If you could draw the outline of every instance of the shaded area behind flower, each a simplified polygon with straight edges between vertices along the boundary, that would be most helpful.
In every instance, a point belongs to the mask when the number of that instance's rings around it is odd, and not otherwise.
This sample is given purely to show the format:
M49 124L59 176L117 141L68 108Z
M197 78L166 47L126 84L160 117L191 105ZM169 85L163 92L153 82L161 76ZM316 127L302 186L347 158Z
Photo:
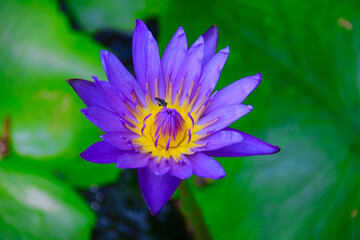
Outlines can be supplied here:
M146 205L143 200L140 190L138 186L137 175L135 170L124 170L118 182L109 186L99 187L94 186L88 191L82 191L92 209L96 212L98 219L94 229L92 239L97 240L101 240L106 239L110 240L120 239L159 240L163 239L186 240L192 239L185 229L185 224L182 216L177 208L177 203L173 201L169 201L157 217L152 216L148 210Z

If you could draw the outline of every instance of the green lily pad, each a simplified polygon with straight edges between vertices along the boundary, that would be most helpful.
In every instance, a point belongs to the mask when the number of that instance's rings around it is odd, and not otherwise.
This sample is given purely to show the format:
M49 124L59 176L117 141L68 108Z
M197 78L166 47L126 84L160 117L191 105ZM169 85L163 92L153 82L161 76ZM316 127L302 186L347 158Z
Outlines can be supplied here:
M92 228L95 223L95 218L93 213L81 197L65 184L50 176L39 172L38 169L34 169L27 165L21 165L15 164L15 159L9 158L0 163L0 231L1 239L7 240L18 239L90 239Z
M219 158L227 173L226 177L202 188L192 187L214 239L356 239L360 237L360 218L358 213L360 206L360 161L359 141L360 127L359 61L360 17L357 6L349 1L335 2L322 1L297 3L289 1L247 1L241 0L236 2L198 1L172 1L169 8L160 17L161 47L165 46L180 24L184 27L190 42L212 25L218 24L220 35L219 43L220 47L230 46L230 54L217 87L219 89L240 78L261 72L263 77L262 83L248 98L245 102L254 106L254 110L248 115L237 121L232 127L248 133L281 147L282 151L276 155L241 158Z
M0 2L0 21L3 25L0 29L0 77L1 81L0 96L1 107L0 116L1 122L7 115L10 119L11 128L10 130L12 147L17 154L47 164L52 171L60 171L66 180L77 186L86 187L92 184L102 184L114 181L117 177L119 171L113 166L100 166L81 160L79 154L91 144L100 140L98 137L100 133L79 111L85 106L72 90L65 80L69 78L82 78L89 79L94 74L105 80L105 75L102 69L99 54L101 46L97 44L88 36L72 30L66 18L60 10L56 1L47 0L27 1L17 0L13 1L8 0Z

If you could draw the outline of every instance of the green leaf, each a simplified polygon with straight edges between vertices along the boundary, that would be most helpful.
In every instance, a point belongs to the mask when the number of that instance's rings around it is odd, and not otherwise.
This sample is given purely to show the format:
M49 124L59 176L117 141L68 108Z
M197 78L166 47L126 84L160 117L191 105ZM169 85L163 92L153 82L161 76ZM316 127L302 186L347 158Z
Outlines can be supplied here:
M81 197L66 185L50 176L40 172L29 165L16 165L12 158L0 163L0 232L1 238L5 240L20 239L90 239L92 228L95 223L95 218L93 213Z
M1 81L0 96L1 107L0 116L0 123L6 115L10 117L12 146L18 155L29 157L48 165L52 171L61 171L65 178L76 186L86 187L92 184L103 184L116 180L119 170L112 166L99 166L80 159L79 154L91 144L99 140L100 131L94 126L80 113L80 109L85 107L65 80L69 78L83 78L88 79L94 74L105 80L99 56L101 46L95 43L90 37L72 30L66 18L60 11L56 1L47 0L27 1L16 0L14 1L6 0L0 2L0 21L3 25L0 29L0 77Z
M100 30L107 29L113 29L118 31L131 33L135 26L135 22L137 18L148 19L157 16L163 7L165 1L155 0L105 0L101 1L91 0L80 0L76 1L66 0L66 4L75 20L84 30L91 33L95 33Z
M236 122L233 127L253 135L281 147L282 151L275 155L244 158L218 159L228 173L225 179L219 180L203 188L192 186L214 239L358 239L360 235L360 218L358 212L360 205L360 153L359 149L360 119L359 63L360 17L357 6L350 1L336 2L321 1L296 3L291 1L250 1L240 0L235 2L211 1L172 1L160 19L160 45L164 48L172 35L180 25L184 26L190 44L213 24L218 24L220 34L219 47L230 46L230 54L217 87L219 89L240 78L262 72L263 81L244 103L254 105L254 111Z

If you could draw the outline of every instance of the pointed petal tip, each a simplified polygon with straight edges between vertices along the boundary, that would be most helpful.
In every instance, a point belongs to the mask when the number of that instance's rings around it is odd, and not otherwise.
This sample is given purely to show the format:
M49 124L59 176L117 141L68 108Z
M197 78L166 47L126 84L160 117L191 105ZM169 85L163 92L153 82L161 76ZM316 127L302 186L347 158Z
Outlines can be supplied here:
M65 80L72 88L75 83L76 85L76 82L87 81L89 80L77 79L67 79Z
M261 73L258 73L252 77L256 78L254 79L261 80L262 78L262 77Z
M225 170L217 179L221 179L225 178L226 174Z
M185 32L182 26L180 26L176 32L177 37L178 36L183 36L181 35L185 34Z
M104 49L100 50L100 56L107 55L109 52L106 50L102 50Z
M281 149L279 146L275 146L268 143L238 130L230 128L225 129L229 131L234 131L239 133L244 136L244 140L238 143L218 149L206 152L207 155L213 157L242 157L260 155L267 155L274 154L278 153Z
M154 37L153 36L152 32L148 30L148 40L155 41L156 41Z
M154 216L158 215L159 213L162 209L163 208L151 208L149 205L148 208L149 210L151 215ZM164 207L166 205L165 203Z
M136 25L134 31L148 31L148 29L146 25L142 20L138 19L136 21Z
M145 25L145 23L140 19L136 19L136 26L141 25Z
M169 200L182 180L179 179L166 174L161 176L156 176L149 168L145 167L143 168L138 168L138 177L140 189L146 204L148 208L152 215L157 215L166 204Z
M203 35L207 36L205 37L211 36L215 36L217 39L219 32L219 30L217 25L215 24L211 26Z
M106 50L100 50L100 59L103 66L106 72L106 70L104 66L106 66L106 62L109 57L110 54L111 53Z
M80 153L80 157L85 160L89 162L93 162L95 161L90 161L90 159L87 153L87 150L85 150L85 151Z
M219 51L221 53L225 54L229 54L229 46L227 46L227 47Z
M193 45L197 47L204 44L204 40L203 36L200 36L194 43Z
M253 106L251 105L247 105L247 106L249 110L249 111L253 110Z
M80 155L81 158L85 160L86 160L84 157L84 152L81 152Z
M211 29L213 31L217 31L218 33L219 30L217 25L215 24L211 26L209 30Z
M281 151L281 147L277 146L273 146L275 147L274 154L275 154Z

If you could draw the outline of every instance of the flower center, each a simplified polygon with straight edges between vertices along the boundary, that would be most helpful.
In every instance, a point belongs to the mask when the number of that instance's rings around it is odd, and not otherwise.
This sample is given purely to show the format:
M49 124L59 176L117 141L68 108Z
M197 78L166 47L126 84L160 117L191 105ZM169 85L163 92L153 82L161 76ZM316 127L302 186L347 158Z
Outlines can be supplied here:
M176 147L181 143L184 138L186 132L185 125L185 121L179 112L175 109L167 108L163 107L155 116L154 126L151 133L156 147L159 146L165 148L167 150L171 147Z

